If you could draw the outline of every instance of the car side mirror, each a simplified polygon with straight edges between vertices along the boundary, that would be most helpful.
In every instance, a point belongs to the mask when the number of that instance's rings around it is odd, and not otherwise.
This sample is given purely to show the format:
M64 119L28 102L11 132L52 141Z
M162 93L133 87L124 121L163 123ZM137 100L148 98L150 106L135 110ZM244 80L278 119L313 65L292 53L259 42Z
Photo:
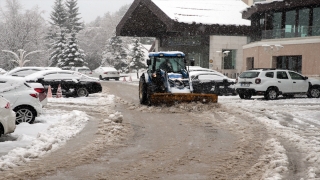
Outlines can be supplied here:
M305 75L304 80L307 80L309 78L306 76Z
M151 65L151 60L149 59L147 59L147 64L148 66Z

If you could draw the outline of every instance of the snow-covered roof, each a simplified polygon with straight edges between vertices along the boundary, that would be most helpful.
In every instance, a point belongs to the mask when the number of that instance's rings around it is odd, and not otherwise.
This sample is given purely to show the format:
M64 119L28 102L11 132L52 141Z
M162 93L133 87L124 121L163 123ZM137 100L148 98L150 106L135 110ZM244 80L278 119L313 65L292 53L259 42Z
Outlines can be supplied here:
M246 11L250 8L256 7L256 5L263 4L269 4L275 2L283 2L283 0L268 0L270 1L266 1L256 2L252 5L249 7L247 7L241 11L240 10L241 13Z
M168 0L152 0L166 15L172 19L182 23L186 23L190 24L194 22L198 24L200 23L209 25L213 24L226 25L249 25L252 23L248 20L242 19L241 11L246 8L248 8L247 4L240 0L179 0L174 0L176 1Z

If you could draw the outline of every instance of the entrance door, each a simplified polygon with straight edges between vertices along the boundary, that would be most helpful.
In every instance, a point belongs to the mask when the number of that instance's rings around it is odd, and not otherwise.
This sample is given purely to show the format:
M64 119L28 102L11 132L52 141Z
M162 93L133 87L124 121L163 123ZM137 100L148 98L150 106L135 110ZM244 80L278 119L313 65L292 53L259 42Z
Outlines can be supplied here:
M254 57L248 57L246 61L246 66L247 64L246 70L249 70L254 68Z

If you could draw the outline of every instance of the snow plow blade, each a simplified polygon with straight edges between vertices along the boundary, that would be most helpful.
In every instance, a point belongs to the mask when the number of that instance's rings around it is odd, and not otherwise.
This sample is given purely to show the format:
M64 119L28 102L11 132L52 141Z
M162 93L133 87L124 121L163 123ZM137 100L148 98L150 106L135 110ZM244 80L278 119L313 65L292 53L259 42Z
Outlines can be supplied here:
M218 99L218 96L215 94L208 94L190 93L153 93L150 98L151 104L170 104L188 102L193 102L212 103L217 103Z

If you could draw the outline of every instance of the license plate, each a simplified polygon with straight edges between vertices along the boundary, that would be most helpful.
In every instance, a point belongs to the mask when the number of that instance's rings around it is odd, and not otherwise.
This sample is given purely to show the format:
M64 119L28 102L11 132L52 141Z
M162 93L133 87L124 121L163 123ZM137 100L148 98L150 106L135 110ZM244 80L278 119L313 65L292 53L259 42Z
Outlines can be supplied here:
M241 83L241 86L244 87L249 87L251 85L247 83Z

